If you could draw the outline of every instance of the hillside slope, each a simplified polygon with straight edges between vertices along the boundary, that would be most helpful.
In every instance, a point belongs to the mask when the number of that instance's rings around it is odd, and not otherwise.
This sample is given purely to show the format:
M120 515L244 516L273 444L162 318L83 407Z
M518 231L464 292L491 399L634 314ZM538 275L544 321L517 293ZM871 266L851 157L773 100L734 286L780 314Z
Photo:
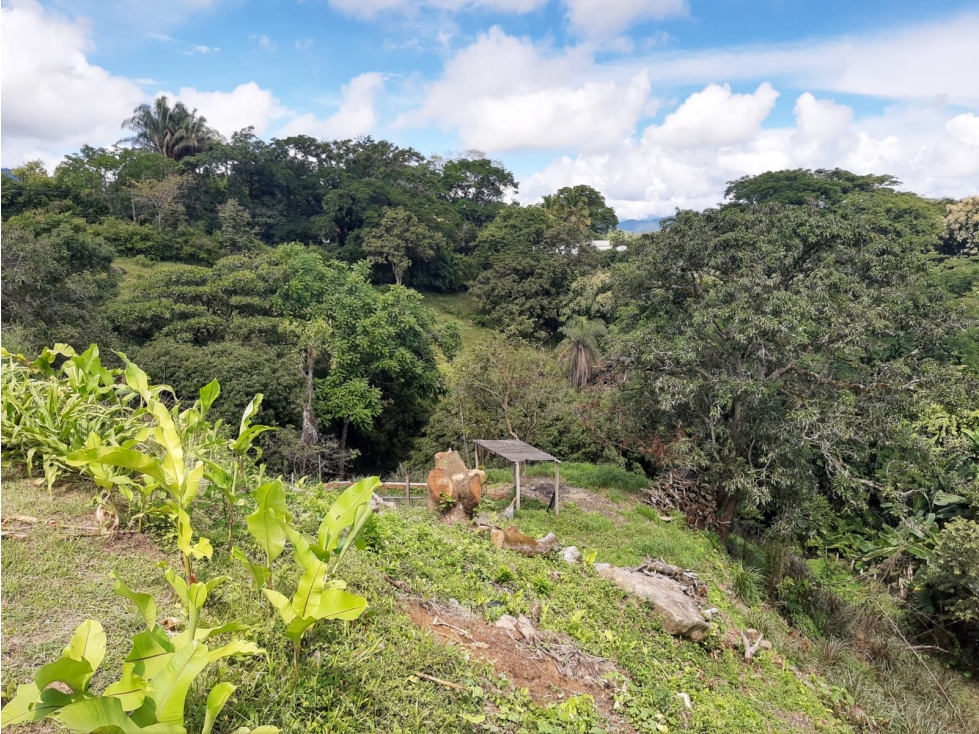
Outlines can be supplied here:
M594 551L594 560L628 567L654 557L697 571L707 583L709 603L722 611L706 640L698 644L666 635L653 611L602 579L589 564L569 565L556 556L525 557L493 546L487 537L460 526L442 526L423 508L385 510L365 528L366 549L347 556L342 573L352 588L370 599L368 613L357 622L318 626L306 642L302 679L294 691L287 688L292 653L261 594L249 586L244 572L221 551L198 571L209 578L226 572L238 582L219 587L205 611L215 620L242 618L269 657L226 662L219 675L239 686L216 731L229 732L242 725L274 724L289 732L731 732L855 732L863 729L900 732L975 731L977 697L960 675L918 666L915 693L894 708L908 721L887 721L871 712L879 672L844 647L802 637L766 606L744 604L734 592L740 571L706 534L687 530L679 517L666 521L627 492L578 491L589 511L569 503L556 518L530 498L515 522L530 534L556 533L563 544ZM87 616L102 620L110 636L106 669L117 667L140 616L123 600L110 594L109 571L118 570L127 582L162 599L160 615L177 613L154 564L177 561L163 535L70 536L39 523L29 523L19 532L3 537L3 687L24 681L66 643L72 628ZM92 523L91 486L61 484L50 498L33 480L8 478L2 491L4 527L22 515L80 526ZM530 615L547 640L534 648L508 639L490 623L505 613ZM314 529L331 497L318 489L295 490L289 500L301 523ZM739 633L749 626L761 630L775 646L745 663ZM927 712L928 700L959 710L961 721ZM204 702L197 692L188 731L199 731ZM204 498L203 510L214 507L213 537L220 538L218 498ZM901 676L900 651L892 652L886 675ZM486 511L506 505L503 498L483 503ZM929 720L943 729L922 728Z

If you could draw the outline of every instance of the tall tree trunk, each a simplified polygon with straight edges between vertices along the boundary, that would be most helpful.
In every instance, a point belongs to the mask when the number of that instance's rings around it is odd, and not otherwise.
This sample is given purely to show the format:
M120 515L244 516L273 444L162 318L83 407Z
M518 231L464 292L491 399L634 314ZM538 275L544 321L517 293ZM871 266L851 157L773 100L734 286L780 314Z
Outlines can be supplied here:
M318 443L318 434L315 417L313 410L313 379L315 364L315 353L314 349L311 345L307 350L306 385L306 392L303 411L303 427L301 440L304 445L311 446Z
M344 418L342 424L342 428L339 446L340 452L339 477L341 481L345 480L346 447L347 437L349 422L349 418Z
M737 494L720 495L718 505L718 514L717 527L721 540L726 543L733 526L739 498Z

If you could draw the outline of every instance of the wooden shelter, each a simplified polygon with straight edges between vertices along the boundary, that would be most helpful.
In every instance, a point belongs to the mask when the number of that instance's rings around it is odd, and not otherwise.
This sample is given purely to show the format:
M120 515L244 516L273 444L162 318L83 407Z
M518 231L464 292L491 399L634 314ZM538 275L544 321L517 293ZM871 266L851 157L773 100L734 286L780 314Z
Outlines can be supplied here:
M515 512L520 511L521 485L521 467L524 463L548 461L554 463L555 470L554 481L554 506L555 516L559 511L560 461L551 455L520 440L475 440L475 455L477 469L480 464L480 449L514 463L515 490L516 488Z

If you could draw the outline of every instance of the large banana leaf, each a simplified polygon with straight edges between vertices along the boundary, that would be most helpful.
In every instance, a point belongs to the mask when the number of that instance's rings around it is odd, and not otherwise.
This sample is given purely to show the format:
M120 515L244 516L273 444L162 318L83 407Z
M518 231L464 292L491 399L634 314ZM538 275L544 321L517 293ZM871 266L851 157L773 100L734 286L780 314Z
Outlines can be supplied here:
M34 682L27 684L18 685L15 696L0 711L0 727L17 724L34 720L35 715L30 706L39 700L41 691Z
M211 734L212 730L217 718L236 688L236 686L227 682L223 682L214 686L211 690L208 695L206 706L205 719L201 734Z
M132 591L122 580L116 571L111 574L115 581L113 592L131 601L137 607L147 626L147 629L152 629L157 623L157 606L155 601L151 595Z
M153 629L133 635L133 648L124 660L135 664L134 671L146 680L151 679L167 667L174 652L173 644L162 627L156 625Z
M144 702L148 689L148 685L145 679L135 673L135 663L124 663L122 679L106 687L103 696L119 698L124 711L132 711L140 707Z
M193 682L209 663L209 651L206 645L198 642L193 642L174 653L165 669L152 678L146 701L133 715L136 721L145 721L146 725L153 723L168 723L182 726L186 697ZM152 721L144 720L152 715Z
M72 732L79 734L186 734L186 730L182 725L167 723L150 725L142 727L124 713L120 699L113 697L97 697L76 702L62 708L54 717L62 723Z
M354 524L356 520L358 508L369 503L374 492L380 485L380 477L368 477L354 484L342 493L325 516L320 526L318 534L318 545L328 551L334 550L338 545L340 536L344 529Z

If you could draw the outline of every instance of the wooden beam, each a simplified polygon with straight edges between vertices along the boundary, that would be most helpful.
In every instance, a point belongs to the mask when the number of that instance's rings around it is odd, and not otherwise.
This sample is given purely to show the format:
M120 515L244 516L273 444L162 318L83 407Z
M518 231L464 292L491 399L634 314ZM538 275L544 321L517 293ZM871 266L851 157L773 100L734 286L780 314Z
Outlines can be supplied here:
M515 506L514 510L515 514L520 511L521 499L521 462L514 462L515 482L516 493Z
M560 464L556 461L554 465L555 467L554 494L554 508L555 516L559 515L560 499L559 493L560 489L560 475L559 470Z

